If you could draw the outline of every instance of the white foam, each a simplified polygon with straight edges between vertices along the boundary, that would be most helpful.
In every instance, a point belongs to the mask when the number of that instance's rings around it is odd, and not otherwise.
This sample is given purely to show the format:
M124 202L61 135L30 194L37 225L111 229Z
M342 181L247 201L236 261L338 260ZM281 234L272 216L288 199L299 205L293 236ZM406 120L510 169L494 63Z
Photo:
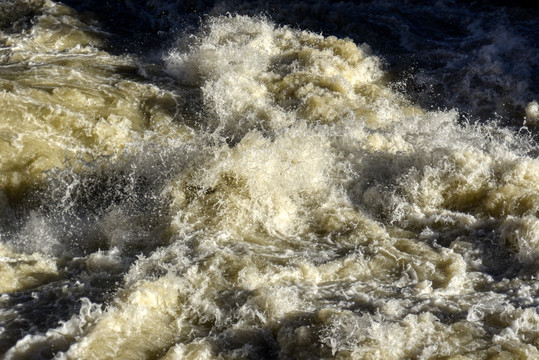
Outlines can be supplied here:
M26 225L14 232L22 248L54 254L69 250L70 243L58 225L80 215L92 218L84 226L95 227L80 246L80 257L66 260L68 271L83 273L89 284L102 276L112 280L125 271L116 293L103 308L86 300L80 313L56 329L21 338L8 353L12 358L29 356L55 345L62 349L57 358L243 358L273 355L285 358L330 357L383 359L448 357L466 354L478 359L494 356L495 349L534 356L533 324L538 321L532 312L507 302L516 289L526 285L519 302L533 304L534 289L526 266L533 269L538 252L539 161L528 154L534 149L529 140L494 125L461 124L456 110L428 112L415 106L387 84L379 60L366 45L275 25L261 17L225 16L210 19L190 41L184 39L165 58L167 69L187 95L200 94L191 104L199 113L173 119L193 125L186 136L164 111L160 126L151 127L152 112L136 111L127 100L117 99L116 110L127 109L128 114L111 113L98 119L90 129L101 139L91 149L101 155L128 148L122 162L115 156L84 173L78 168L48 172L59 203L68 207L58 219L48 218L42 208L27 217ZM138 101L141 96L178 105L155 87L127 81L118 96ZM512 260L522 274L513 281L493 281L493 274ZM83 191L93 190L95 198L102 199L92 174L117 193L102 197L105 204L88 204ZM103 97L78 91L72 106L100 105ZM35 254L37 264L45 255Z
M529 103L528 104L525 110L527 119L531 124L536 125L538 120L539 120L539 104L537 101L533 101Z

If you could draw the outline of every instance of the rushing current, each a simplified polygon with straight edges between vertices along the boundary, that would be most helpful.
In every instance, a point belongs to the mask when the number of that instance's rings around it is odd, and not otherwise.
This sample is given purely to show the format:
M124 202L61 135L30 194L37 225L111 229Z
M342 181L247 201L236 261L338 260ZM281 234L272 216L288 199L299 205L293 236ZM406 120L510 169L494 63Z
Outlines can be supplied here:
M539 359L539 9L530 2L488 2L371 0L362 2L308 1L104 1L0 0L0 357L7 359L472 359Z

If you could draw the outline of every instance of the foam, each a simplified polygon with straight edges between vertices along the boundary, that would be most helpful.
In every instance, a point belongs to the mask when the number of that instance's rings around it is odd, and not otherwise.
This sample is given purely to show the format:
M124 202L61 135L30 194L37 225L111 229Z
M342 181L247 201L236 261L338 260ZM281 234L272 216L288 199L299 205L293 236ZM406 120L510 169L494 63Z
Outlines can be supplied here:
M30 125L53 135L57 149L42 143L53 163L39 163L21 176L39 180L39 171L49 169L43 193L64 208L35 207L10 234L9 240L30 254L2 251L17 260L30 258L53 275L57 270L47 256L62 255L62 266L91 283L101 277L118 283L102 288L114 293L104 305L84 300L81 312L59 327L40 334L26 334L8 352L13 358L29 356L58 345L58 359L223 358L361 358L386 359L450 357L489 358L498 354L534 357L537 349L534 342L537 242L537 164L530 140L493 124L475 125L460 122L458 111L424 111L390 88L379 58L366 45L275 25L263 17L227 16L209 18L198 33L180 41L163 59L179 94L125 78L98 61L117 61L132 70L131 59L91 54L96 63L77 68L78 78L90 78L90 89L67 86L46 93L30 89L24 104L50 104L45 123L36 118ZM64 168L51 155L65 155L67 143L78 144L77 151L89 155L83 165ZM187 104L197 111L186 118L176 108ZM7 195L0 206L4 214L13 214ZM14 180L5 180L4 191L19 191ZM65 231L69 223L84 230ZM31 286L22 283L11 286L16 290ZM152 111L145 108L145 101L158 107ZM82 233L82 244L70 242ZM495 280L510 273L513 280ZM180 101L178 94L193 97Z
M54 260L38 253L26 254L18 252L4 243L0 243L0 270L2 274L2 278L0 282L0 292L5 293L12 292L32 288L51 281L55 279L59 276L59 271Z
M88 160L95 157L116 155L125 149L127 145L143 137L145 130L171 123L172 116L166 106L172 102L175 106L173 95L154 86L127 79L118 73L124 72L136 74L138 66L133 59L126 56L113 56L99 50L101 36L98 31L79 20L73 10L65 6L47 1L37 16L31 31L21 34L7 35L6 44L9 55L0 71L2 79L0 83L0 115L3 120L0 126L0 187L9 197L17 197L27 189L42 181L46 172L55 168L62 168L78 159ZM168 133L176 131L168 126Z
M415 112L421 110L405 106L395 109L404 100L388 90L382 77L381 62L366 44L358 46L348 39L340 39L318 35L305 31L294 30L288 27L276 28L269 21L245 16L211 18L188 52L172 50L166 59L168 71L175 77L201 86L205 103L214 117L212 127L236 133L253 127L276 130L290 125L299 119L322 123L330 123L349 116L361 117L373 127L383 126L383 122L396 118L395 111Z
M539 105L537 101L533 101L529 103L528 104L525 109L526 113L527 120L532 124L536 124L538 119L539 119Z

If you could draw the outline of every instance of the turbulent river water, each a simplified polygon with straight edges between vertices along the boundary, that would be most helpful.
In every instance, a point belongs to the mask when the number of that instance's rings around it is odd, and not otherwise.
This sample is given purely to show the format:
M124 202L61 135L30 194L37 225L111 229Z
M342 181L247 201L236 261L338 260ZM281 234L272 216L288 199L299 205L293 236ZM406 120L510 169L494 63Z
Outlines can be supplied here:
M435 1L277 1L273 2L103 1L0 0L0 356L10 359L539 359L539 103L539 10L531 3Z

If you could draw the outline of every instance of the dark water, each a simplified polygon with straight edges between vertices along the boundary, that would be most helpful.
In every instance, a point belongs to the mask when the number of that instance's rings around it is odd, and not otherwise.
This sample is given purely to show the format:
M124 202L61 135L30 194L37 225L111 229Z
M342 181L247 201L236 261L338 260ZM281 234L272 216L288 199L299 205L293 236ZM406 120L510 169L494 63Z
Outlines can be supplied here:
M252 2L231 1L219 2L207 1L167 3L138 1L120 2L71 2L66 3L83 12L91 12L110 33L109 46L114 53L131 52L144 57L151 56L168 47L178 34L195 31L205 17L235 13L249 15L266 14L276 23L328 35L352 39L356 44L367 43L385 62L385 69L401 83L405 92L424 107L431 109L455 108L475 119L495 119L508 122L508 118L521 118L530 98L537 99L539 86L533 79L538 76L537 47L539 36L536 31L538 6L531 1L466 2L452 1L423 2L419 1L350 1Z

